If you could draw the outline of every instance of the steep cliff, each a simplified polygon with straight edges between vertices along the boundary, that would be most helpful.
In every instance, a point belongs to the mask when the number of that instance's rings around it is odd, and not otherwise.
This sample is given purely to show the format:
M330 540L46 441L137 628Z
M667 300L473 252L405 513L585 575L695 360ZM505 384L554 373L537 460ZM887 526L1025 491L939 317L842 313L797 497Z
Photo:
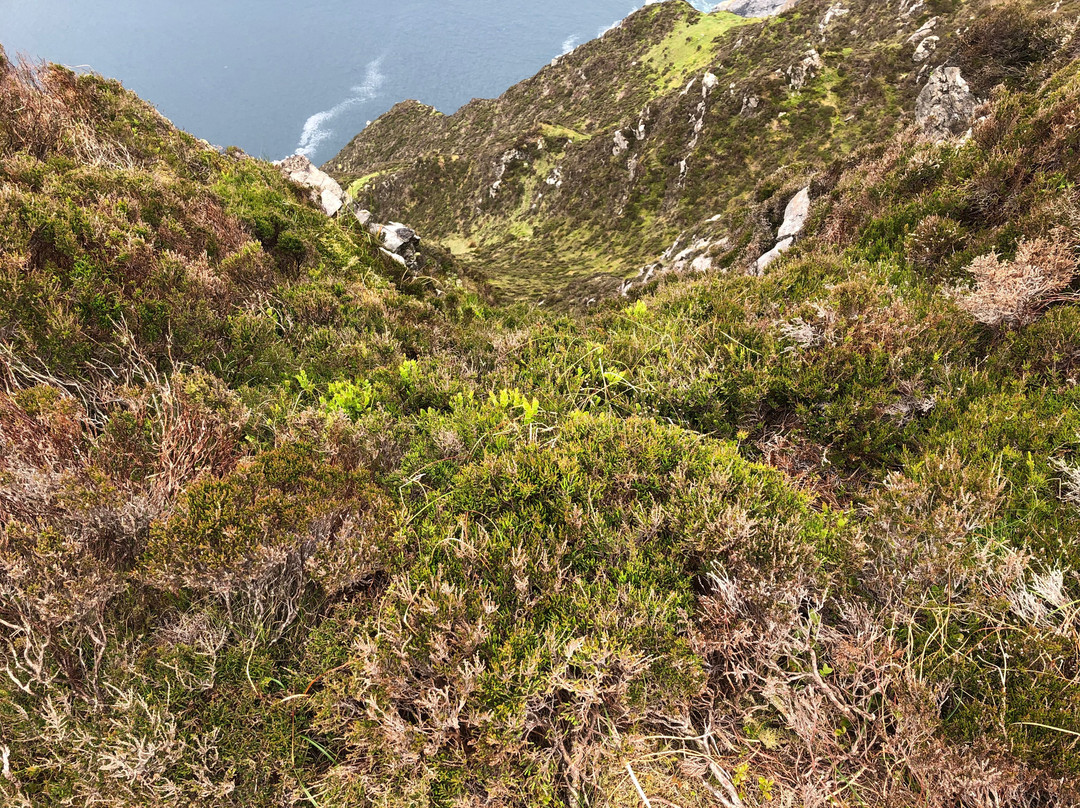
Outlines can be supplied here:
M859 148L883 142L912 123L916 99L934 67L956 57L959 35L988 3L805 0L780 16L756 22L722 11L707 16L677 0L645 7L600 39L585 44L495 100L474 101L449 117L413 101L399 105L360 134L326 166L379 216L414 223L483 271L507 299L541 300L570 282L601 274L599 288L612 288L658 258L680 235L718 217L722 224L709 227L709 263L750 265L771 243L783 197L843 164Z

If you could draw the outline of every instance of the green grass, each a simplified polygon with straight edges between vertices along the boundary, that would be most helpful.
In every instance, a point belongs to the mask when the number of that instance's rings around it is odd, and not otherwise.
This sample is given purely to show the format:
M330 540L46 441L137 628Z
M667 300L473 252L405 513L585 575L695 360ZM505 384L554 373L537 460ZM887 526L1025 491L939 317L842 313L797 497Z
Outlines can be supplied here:
M558 140L570 141L579 144L587 141L591 137L569 127L556 124L542 123L540 129L540 133L545 139L553 141Z
M353 198L358 198L366 186L390 172L389 170L385 170L370 173L351 182L346 190Z
M691 75L705 68L717 58L716 42L721 36L738 27L756 22L751 18L745 18L729 12L717 12L680 22L674 26L664 39L652 46L644 61L660 78L661 91L669 91L681 87Z

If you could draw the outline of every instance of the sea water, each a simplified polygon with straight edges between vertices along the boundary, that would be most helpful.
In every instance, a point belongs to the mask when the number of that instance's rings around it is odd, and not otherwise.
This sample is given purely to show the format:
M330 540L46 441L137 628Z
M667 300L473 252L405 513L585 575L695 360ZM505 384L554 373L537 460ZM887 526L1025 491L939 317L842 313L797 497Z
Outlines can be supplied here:
M10 55L21 54L111 76L152 103L175 124L217 145L236 145L257 156L279 158L299 151L318 163L329 159L370 121L401 100L414 98L450 114L473 97L492 97L534 73L555 56L599 35L646 0L212 0L0 0L0 40Z

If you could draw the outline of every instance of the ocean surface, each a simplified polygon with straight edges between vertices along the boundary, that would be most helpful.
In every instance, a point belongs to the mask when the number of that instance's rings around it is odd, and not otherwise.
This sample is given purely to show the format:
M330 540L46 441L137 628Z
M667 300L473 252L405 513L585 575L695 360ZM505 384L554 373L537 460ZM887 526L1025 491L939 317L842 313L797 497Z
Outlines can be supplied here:
M301 151L318 164L330 158L369 122L399 101L412 97L450 114L473 97L492 97L535 72L560 53L599 35L645 2L632 0L546 0L542 3L510 0L0 0L0 41L11 56L19 53L116 78L149 101L178 126L221 146L236 145L257 156L277 159Z

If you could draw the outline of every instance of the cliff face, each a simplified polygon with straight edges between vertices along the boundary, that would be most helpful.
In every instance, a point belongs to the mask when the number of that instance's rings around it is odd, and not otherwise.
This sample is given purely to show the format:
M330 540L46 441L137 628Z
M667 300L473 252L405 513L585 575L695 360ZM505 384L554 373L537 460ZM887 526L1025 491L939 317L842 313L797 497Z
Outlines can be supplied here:
M505 297L539 300L568 283L599 274L617 280L656 260L682 234L717 216L723 224L710 227L711 265L751 264L769 244L783 199L866 145L880 143L911 124L916 98L934 67L953 57L957 36L989 2L893 2L804 0L792 11L764 21L749 21L724 11L705 16L679 0L646 7L600 39L586 44L494 100L474 101L449 117L414 102L403 103L366 129L325 166L381 217L407 221L448 244L464 261L480 267Z
M726 11L746 17L763 17L790 11L800 0L724 0L713 7L712 12Z

